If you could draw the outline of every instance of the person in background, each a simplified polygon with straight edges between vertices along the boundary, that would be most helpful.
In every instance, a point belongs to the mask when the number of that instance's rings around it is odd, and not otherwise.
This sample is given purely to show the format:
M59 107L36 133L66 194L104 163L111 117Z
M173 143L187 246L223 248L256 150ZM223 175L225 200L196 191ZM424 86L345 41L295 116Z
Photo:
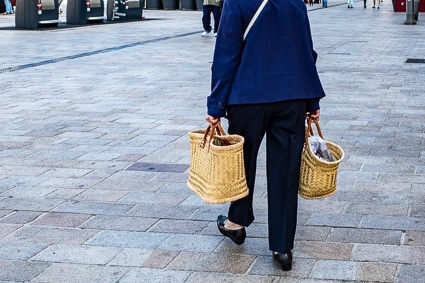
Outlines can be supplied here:
M380 9L380 0L373 0L373 4L372 8L375 9L375 8Z
M348 0L348 8L353 8L354 2L354 0Z
M204 31L201 35L204 37L215 36L217 35L220 20L221 12L222 1L220 0L219 1L215 0L204 0L203 5L203 13L202 20ZM211 13L213 14L214 22L214 33L212 33L211 20Z
M2 14L12 14L14 13L11 2L9 1L11 0L4 0L4 3L6 8L6 12Z
M322 5L322 7L327 8L328 0L323 0Z
M219 215L217 219L217 230L237 244L243 244L246 237L246 229L254 220L253 202L258 152L266 135L266 157L269 248L274 259L285 272L291 270L297 218L299 180L301 157L305 135L305 119L307 114L314 119L319 119L320 111L319 101L325 94L315 65L317 54L314 49L306 6L303 1L271 0L267 2L245 38L244 34L251 20L261 4L263 0L225 0L220 22L221 28L216 41L212 65L211 92L207 99L207 109L206 122L216 124L223 116L228 119L228 133L244 136L244 162L249 195L230 204L227 215Z
M366 8L367 7L366 2L367 4L367 0L363 0L364 4L364 8Z

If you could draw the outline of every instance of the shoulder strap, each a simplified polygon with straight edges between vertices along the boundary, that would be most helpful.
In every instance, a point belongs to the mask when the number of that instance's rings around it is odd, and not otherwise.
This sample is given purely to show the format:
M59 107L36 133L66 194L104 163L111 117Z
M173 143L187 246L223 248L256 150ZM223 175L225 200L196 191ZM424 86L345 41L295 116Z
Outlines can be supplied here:
M261 12L266 4L267 4L268 0L263 0L263 1L259 7L251 20L244 33L243 39L244 41L249 31L258 17Z

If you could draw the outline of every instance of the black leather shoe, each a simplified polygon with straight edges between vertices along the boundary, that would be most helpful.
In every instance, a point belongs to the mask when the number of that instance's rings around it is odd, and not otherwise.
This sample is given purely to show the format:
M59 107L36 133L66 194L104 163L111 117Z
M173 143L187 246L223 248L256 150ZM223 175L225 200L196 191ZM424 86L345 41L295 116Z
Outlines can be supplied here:
M219 215L217 219L217 226L219 230L224 236L228 237L235 243L239 245L243 244L245 240L246 236L246 233L245 228L243 228L236 230L231 230L224 227L225 221L229 218L223 215Z
M273 257L281 266L283 271L290 271L292 268L292 252L284 253L273 252Z

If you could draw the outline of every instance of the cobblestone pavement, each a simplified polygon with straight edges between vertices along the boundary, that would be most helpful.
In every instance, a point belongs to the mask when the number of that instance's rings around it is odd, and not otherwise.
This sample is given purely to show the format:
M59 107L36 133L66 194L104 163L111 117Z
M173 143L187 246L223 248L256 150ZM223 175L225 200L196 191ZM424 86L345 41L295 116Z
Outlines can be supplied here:
M321 125L324 137L341 145L347 156L340 166L337 194L317 201L300 199L299 216L293 271L284 272L273 262L267 241L267 217L265 188L264 147L259 159L255 206L256 221L247 229L248 239L239 247L218 233L215 222L217 215L227 211L227 205L206 205L186 187L189 162L188 131L205 127L204 118L210 82L210 69L215 38L201 38L201 11L144 10L145 19L140 21L69 26L36 30L15 30L13 16L0 15L0 48L2 52L0 71L0 282L301 282L392 282L409 283L424 282L425 274L425 86L425 64L407 63L407 59L425 59L425 20L420 12L418 25L404 25L405 13L394 13L390 0L384 0L379 11L372 9L370 0L365 10L362 2L356 2L354 9L348 9L344 1L330 1L327 10L316 4L309 11L315 48L319 54L317 65L327 96L322 102Z

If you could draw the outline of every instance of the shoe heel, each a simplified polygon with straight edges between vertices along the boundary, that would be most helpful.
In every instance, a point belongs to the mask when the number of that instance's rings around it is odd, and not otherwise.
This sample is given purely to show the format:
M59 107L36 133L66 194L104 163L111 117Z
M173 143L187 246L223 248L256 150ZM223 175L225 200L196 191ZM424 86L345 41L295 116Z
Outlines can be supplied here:
M292 262L284 264L281 265L283 271L290 271L292 268Z

